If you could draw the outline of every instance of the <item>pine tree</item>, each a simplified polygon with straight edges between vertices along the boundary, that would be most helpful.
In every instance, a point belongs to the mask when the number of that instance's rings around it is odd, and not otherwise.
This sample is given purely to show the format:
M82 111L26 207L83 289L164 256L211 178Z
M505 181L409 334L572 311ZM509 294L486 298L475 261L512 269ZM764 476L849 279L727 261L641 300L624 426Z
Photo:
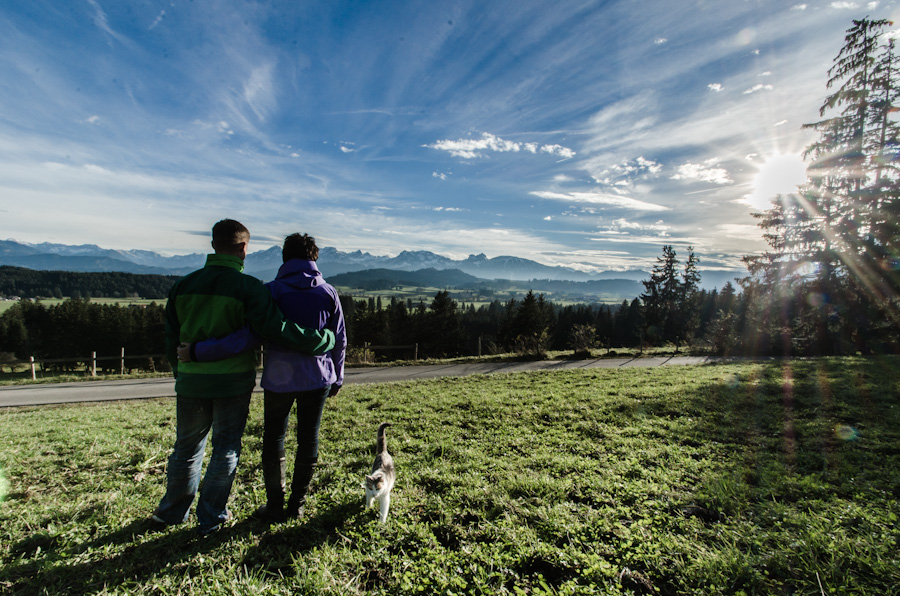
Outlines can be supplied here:
M805 156L813 158L808 170L809 182L803 190L804 207L819 222L817 246L821 252L811 255L822 265L822 275L830 284L832 275L840 275L845 267L854 268L854 259L862 250L865 240L873 231L873 223L882 200L878 191L889 169L884 158L886 140L896 138L895 126L889 118L896 90L892 43L881 47L879 40L890 21L862 19L853 23L845 38L845 43L828 72L827 89L837 88L827 97L820 109L820 116L836 110L837 115L803 126L818 131L821 138L806 149Z
M777 197L769 211L758 216L771 250L745 259L751 276L743 282L745 292L767 300L749 305L747 326L760 338L771 337L782 351L796 351L804 341L812 350L841 350L837 336L863 338L875 329L888 337L900 323L897 307L899 285L893 264L900 242L898 191L900 186L898 127L894 117L900 87L894 43L883 41L889 20L854 20L828 74L827 89L831 90L820 108L822 120L803 126L819 133L819 138L806 149L804 156L812 160L807 170L808 180L795 194ZM772 312L782 312L782 317L771 316Z
M652 344L657 345L672 339L674 334L673 325L674 312L681 292L681 282L678 276L677 269L679 262L676 257L676 253L672 245L664 245L663 250L663 255L657 258L657 262L652 269L650 279L642 282L646 291L641 296L644 309L645 327L645 339Z

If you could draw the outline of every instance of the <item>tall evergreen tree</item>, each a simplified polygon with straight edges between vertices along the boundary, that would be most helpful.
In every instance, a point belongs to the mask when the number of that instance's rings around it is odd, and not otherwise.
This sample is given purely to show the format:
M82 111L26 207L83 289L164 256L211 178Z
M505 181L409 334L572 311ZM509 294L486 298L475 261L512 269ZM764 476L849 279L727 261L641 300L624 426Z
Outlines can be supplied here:
M795 194L777 197L770 211L759 216L771 249L762 255L745 258L750 274L744 285L753 295L770 298L767 304L750 304L750 330L781 336L782 349L802 337L820 350L841 349L835 335L860 338L878 330L887 337L900 323L898 312L898 285L893 266L900 244L898 229L898 128L895 116L899 85L894 41L883 42L890 21L865 19L854 21L828 74L827 89L831 90L819 110L824 119L804 126L819 133L819 138L807 148L804 156L812 160L807 170L808 180ZM791 313L790 318L769 316L763 309Z
M426 354L430 356L455 356L459 354L463 344L462 330L458 310L458 305L450 296L449 291L443 290L436 294L431 304L430 310L425 317L426 323L424 327L427 331L422 343Z
M642 282L645 288L645 292L641 296L644 309L645 339L652 344L656 345L671 339L674 334L672 328L675 313L681 292L681 281L678 275L677 267L679 263L674 248L670 245L664 245L662 257L657 257L657 261L651 272L650 279Z

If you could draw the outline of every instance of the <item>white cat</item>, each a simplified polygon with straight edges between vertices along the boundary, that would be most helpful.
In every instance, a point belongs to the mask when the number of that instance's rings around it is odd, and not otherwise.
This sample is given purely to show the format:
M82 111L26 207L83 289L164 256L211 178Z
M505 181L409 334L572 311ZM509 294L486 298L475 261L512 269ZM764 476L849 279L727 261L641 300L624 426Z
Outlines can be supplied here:
M396 474L393 460L386 447L385 428L392 425L388 423L383 423L378 427L376 443L376 456L372 468L371 474L367 475L365 481L365 503L367 510L377 499L379 506L381 524L386 521L390 503L390 493L394 485Z

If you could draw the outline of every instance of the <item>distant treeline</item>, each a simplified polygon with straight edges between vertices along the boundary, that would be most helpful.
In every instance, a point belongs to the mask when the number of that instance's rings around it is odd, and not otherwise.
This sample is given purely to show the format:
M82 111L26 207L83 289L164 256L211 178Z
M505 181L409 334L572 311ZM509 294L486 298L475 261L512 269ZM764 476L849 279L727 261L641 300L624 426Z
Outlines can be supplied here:
M408 300L372 298L365 300L341 297L351 346L368 344L389 346L417 344L419 357L443 357L515 353L539 356L548 351L571 350L585 354L596 348L636 348L668 345L679 346L703 344L720 353L734 353L739 350L734 322L744 305L732 284L726 284L722 292L698 290L693 286L666 304L649 296L622 301L619 305L590 304L562 305L546 300L543 295L530 292L522 299L496 300L481 306L455 302L447 291L439 291L429 304ZM375 351L380 359L409 356L391 351Z
M118 298L137 297L151 299L165 299L170 288L180 276L137 274L118 272L90 272L42 271L10 266L0 266L0 297L13 297L30 298L51 297L55 298L70 297L74 298L109 297Z
M387 305L380 299L357 300L350 296L341 296L351 348L359 350L366 344L395 346L417 344L419 357L443 357L510 352L538 355L547 350L586 350L599 347L635 347L647 344L646 310L639 299L616 306L596 305L557 306L530 291L522 300L497 301L478 307L457 303L447 291L439 291L429 304L392 299ZM25 360L32 356L39 360L67 358L88 358L93 351L105 357L118 355L123 347L128 355L150 355L164 353L165 310L162 304L127 306L94 303L87 299L72 299L53 305L27 300L20 301L0 316L0 361ZM703 334L719 308L730 309L734 294L703 293L698 303L697 331ZM376 350L379 359L411 358L411 350ZM156 370L166 369L166 364L159 359L153 365ZM145 366L147 361L143 362L129 366ZM55 366L64 370L68 364Z
M569 350L587 355L591 349L641 348L655 346L700 347L718 355L781 356L900 352L896 322L871 308L843 309L834 305L826 292L766 292L753 277L741 280L741 292L729 282L720 291L700 289L700 273L691 247L685 262L679 261L672 246L665 246L639 296L616 305L594 304L560 305L547 300L544 295L530 290L523 299L494 300L487 304L456 302L447 290L438 291L430 301L382 297L359 300L350 295L341 296L351 349L359 350L368 345L389 347L372 348L379 359L410 358L412 350L398 346L417 346L418 357L450 357L516 352L540 357L546 351ZM128 354L159 354L163 353L164 307L155 303L145 308L99 305L84 298L69 300L51 307L24 299L0 316L0 355L7 359L87 357L92 351L114 356L123 346ZM158 295L163 296L175 277L116 274L58 274L61 281L65 275L165 281ZM153 292L123 285L111 292L133 292L146 297ZM4 266L0 274L46 274Z
M127 356L161 355L164 351L165 312L163 306L155 303L145 306L127 306L93 303L86 299L73 299L49 306L29 300L21 300L0 316L0 361L25 360L32 356L39 360L69 358L87 359L94 351L101 359L120 355L123 347ZM168 370L168 364L161 357L152 362L146 357L139 361L127 360L128 368L152 368L156 370ZM74 362L45 365L44 370L67 370L74 366ZM116 361L105 361L108 368L117 369L120 364Z

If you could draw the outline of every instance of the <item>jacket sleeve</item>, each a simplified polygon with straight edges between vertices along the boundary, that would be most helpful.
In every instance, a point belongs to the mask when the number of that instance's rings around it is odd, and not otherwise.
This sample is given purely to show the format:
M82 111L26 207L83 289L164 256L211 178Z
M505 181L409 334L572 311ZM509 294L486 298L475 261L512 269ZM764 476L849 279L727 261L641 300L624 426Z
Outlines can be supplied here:
M333 362L337 378L335 385L342 386L344 379L344 371L347 341L345 323L339 296L335 290L333 295L335 306L334 312L328 328L332 328L335 334L335 345L330 354Z
M211 338L191 344L191 360L201 362L219 360L235 356L246 351L253 350L261 345L261 338L252 331L249 326L245 326L239 330L221 338Z
M304 353L314 355L323 354L333 349L335 344L335 336L333 331L329 329L320 330L301 327L286 319L276 305L267 287L254 278L247 276L247 280L252 280L248 287L245 316L252 330L265 339Z
M170 290L165 310L165 337L164 341L165 353L171 367L174 376L177 377L178 371L178 361L176 349L180 342L180 323L178 319L176 308L176 298L178 283Z

